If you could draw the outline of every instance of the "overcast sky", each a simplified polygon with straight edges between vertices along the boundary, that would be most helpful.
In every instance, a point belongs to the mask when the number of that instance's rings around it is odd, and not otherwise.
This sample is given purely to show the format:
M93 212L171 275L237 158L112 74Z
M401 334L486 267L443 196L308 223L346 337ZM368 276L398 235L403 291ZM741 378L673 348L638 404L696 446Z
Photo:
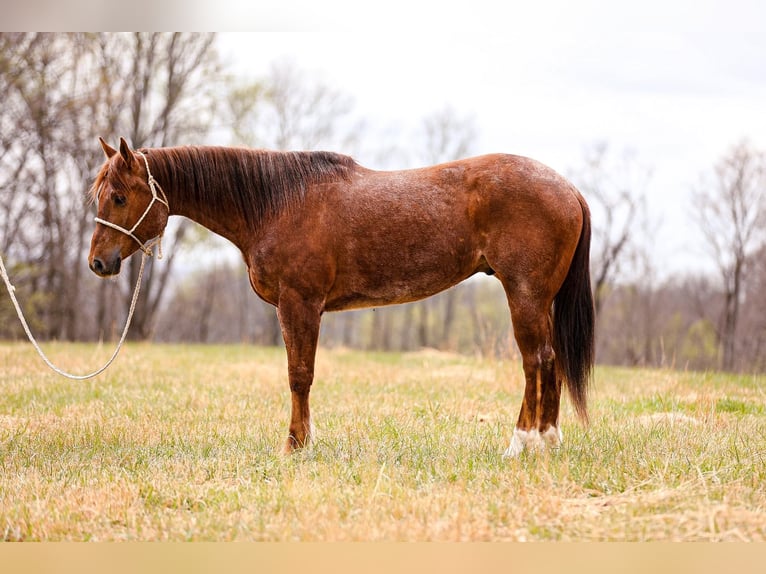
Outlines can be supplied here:
M493 2L498 6L482 11L483 2L440 2L440 12L413 2L362 2L352 14L308 7L290 33L224 33L219 40L222 52L240 74L264 75L273 61L287 58L354 99L355 113L366 121L370 139L393 128L407 138L425 115L449 105L460 115L473 116L479 131L474 153L502 151L535 157L567 175L582 164L584 148L605 140L616 155L627 149L653 172L647 191L653 216L663 221L653 248L667 269L697 268L704 253L695 244L696 231L688 215L691 188L732 145L744 138L766 150L766 2L737 0L680 2L648 0L627 3L600 1ZM313 17L326 24L318 30L309 23Z

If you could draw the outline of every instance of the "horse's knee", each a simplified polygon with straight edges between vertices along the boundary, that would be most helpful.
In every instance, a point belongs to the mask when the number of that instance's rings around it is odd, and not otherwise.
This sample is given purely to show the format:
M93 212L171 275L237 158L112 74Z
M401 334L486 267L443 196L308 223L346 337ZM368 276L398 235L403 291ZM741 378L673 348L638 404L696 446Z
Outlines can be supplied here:
M292 393L301 396L307 396L309 395L312 383L312 379L303 378L295 378L291 377L289 382L289 386Z

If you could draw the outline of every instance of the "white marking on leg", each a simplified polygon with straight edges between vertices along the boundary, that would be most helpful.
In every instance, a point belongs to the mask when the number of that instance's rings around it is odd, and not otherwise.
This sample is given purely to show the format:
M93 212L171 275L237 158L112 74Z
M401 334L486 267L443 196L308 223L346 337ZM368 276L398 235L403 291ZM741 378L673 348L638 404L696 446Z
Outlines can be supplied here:
M514 458L520 455L525 449L534 450L542 448L544 444L537 429L532 429L528 431L516 428L508 448L504 454L504 458Z
M509 446L503 454L503 458L516 458L526 449L532 451L539 450L543 450L546 446L550 448L557 448L561 445L563 438L561 431L558 427L551 426L541 435L537 429L532 429L527 431L517 428L515 429Z
M509 446L503 454L503 458L516 458L522 453L525 447L526 437L526 431L523 431L517 428L514 432Z
M316 434L316 430L313 422L313 418L309 418L309 423L307 427L307 432L304 447L308 448L312 448L315 442Z
M551 448L559 448L563 441L563 436L561 430L557 427L552 425L541 435L546 444Z

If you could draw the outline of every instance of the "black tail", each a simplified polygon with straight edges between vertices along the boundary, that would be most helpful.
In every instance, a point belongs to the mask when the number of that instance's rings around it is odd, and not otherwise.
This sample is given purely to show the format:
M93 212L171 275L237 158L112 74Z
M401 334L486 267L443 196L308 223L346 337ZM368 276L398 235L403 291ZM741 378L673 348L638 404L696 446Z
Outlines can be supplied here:
M590 214L589 209L583 198L578 195L583 213L583 224L579 240L567 275L559 291L555 297L553 309L554 345L559 373L565 379L571 400L578 415L584 422L588 423L587 404L587 391L592 376L595 354L594 336L595 332L595 315L589 268L591 232Z

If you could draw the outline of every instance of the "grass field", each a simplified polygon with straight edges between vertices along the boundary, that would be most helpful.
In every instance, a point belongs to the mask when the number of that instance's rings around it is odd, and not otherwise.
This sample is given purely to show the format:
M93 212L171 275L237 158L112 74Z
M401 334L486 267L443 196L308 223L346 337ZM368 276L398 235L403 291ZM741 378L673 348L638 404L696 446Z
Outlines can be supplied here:
M71 382L48 371L27 344L0 344L0 536L6 540L210 540L415 541L766 540L766 381L758 377L598 367L591 402L591 427L580 426L566 400L561 414L565 445L557 451L524 455L516 460L502 460L520 405L523 384L519 364L436 353L382 354L320 349L312 400L316 439L311 448L287 458L281 452L290 412L284 351L240 346L213 347L130 344L107 373L90 382ZM53 359L68 369L84 372L103 362L111 349L64 344L46 346Z

